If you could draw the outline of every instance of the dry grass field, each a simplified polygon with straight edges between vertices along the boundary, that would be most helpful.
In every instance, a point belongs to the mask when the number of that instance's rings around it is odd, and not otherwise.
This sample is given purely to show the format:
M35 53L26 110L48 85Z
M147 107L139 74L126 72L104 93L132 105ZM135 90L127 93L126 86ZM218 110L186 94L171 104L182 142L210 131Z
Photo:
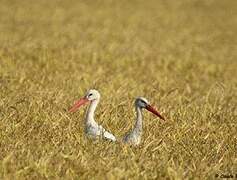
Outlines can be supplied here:
M237 0L194 0L168 1L156 0L145 1L139 0L83 0L53 1L13 0L0 0L0 179L109 179L216 179L216 173L220 176L237 174L237 23ZM135 117L133 103L136 96L144 96L161 111L168 121L164 122L144 110L144 132L141 146L131 147L123 144L104 141L90 141L83 136L83 114L86 108L85 106L75 113L69 113L68 108L90 88L96 88L101 92L102 98L96 113L97 121L119 138L123 136L133 125Z

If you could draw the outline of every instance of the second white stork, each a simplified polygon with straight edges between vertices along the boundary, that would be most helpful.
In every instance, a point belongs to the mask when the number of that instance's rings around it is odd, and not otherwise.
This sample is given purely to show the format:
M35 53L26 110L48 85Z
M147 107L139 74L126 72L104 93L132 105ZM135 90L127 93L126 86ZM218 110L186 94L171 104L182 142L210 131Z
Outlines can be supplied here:
M133 145L139 145L141 141L142 131L142 117L143 119L142 113L142 109L145 109L151 112L163 120L165 120L163 116L161 116L161 115L155 108L151 106L146 98L142 97L137 97L135 101L136 117L136 121L133 129L128 133L124 136L123 141L125 143L127 143Z

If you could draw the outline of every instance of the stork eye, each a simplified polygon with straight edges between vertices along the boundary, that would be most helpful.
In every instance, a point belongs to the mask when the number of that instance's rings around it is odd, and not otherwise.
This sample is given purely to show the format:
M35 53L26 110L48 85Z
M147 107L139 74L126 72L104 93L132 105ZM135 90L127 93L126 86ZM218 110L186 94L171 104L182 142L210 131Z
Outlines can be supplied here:
M92 94L91 92L88 96L90 96L88 97L92 96Z

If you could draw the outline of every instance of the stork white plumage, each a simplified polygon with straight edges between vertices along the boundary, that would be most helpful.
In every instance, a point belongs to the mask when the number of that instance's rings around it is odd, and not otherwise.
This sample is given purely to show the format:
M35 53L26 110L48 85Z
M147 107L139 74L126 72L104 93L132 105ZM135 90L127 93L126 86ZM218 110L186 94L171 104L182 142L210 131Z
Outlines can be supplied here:
M160 118L164 120L165 120L163 116L161 116L161 114L151 106L146 98L142 97L137 97L135 101L136 117L136 121L133 129L128 133L124 136L123 141L125 143L127 143L133 145L139 145L141 141L142 131L142 120L143 118L142 113L142 109L144 109L144 108L151 112Z
M100 100L100 94L97 90L93 89L92 89L88 91L84 97L77 101L69 111L70 112L75 112L78 108L87 103L91 103L90 104L87 110L85 118L85 134L89 137L94 139L100 137L108 140L115 141L117 141L116 140L115 136L111 133L105 130L102 126L97 124L97 123L94 119L94 113L98 104Z

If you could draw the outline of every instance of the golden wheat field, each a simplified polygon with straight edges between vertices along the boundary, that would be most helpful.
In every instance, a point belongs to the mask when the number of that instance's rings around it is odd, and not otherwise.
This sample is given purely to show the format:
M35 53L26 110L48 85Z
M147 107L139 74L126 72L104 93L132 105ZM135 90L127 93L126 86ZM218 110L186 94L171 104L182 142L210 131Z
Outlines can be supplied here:
M222 179L227 176L234 180L237 173L237 29L237 0L183 0L179 1L169 0L165 1L159 0L119 0L70 0L66 1L54 0L49 1L17 0L0 0L0 179L97 179ZM167 120L163 121L144 110L144 132L140 146L129 146L120 142L94 141L87 139L84 135L84 113L87 107L83 107L75 113L69 113L68 108L89 89L98 88L102 97L96 112L96 120L120 139L132 127L135 119L134 100L136 96L144 96L161 111Z

